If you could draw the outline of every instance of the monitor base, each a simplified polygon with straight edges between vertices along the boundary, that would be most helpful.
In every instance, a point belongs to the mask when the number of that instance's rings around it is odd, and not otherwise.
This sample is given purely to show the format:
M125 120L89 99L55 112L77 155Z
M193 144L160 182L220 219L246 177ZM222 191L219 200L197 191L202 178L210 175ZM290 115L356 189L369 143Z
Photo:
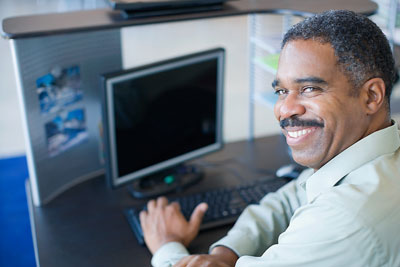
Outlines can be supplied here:
M128 188L130 194L135 198L141 199L150 198L155 198L162 195L173 192L178 192L191 185L196 183L202 179L204 175L203 169L196 165L180 165L173 168L169 169L148 177L139 179L133 182Z

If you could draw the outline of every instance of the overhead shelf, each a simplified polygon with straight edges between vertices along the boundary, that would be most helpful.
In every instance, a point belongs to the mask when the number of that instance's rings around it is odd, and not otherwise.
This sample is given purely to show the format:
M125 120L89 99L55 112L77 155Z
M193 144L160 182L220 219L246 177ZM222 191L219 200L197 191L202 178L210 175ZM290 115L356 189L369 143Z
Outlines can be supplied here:
M124 19L122 12L111 8L81 11L77 12L56 13L5 18L3 21L3 37L12 39L43 36L76 32L84 32L98 30L114 29L129 26L171 22L239 15L256 14L291 14L301 16L308 16L328 10L341 8L354 11L361 14L370 15L374 14L377 9L377 4L369 0L338 0L334 1L330 0L321 0L315 1L305 0L287 1L265 0L237 0L225 4L221 10L174 15L160 16L132 19Z

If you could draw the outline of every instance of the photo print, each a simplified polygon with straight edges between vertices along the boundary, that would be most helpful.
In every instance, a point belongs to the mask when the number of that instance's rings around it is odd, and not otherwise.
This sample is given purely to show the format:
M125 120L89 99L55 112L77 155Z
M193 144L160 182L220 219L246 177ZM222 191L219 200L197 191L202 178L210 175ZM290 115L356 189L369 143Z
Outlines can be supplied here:
M79 66L71 66L66 68L56 67L52 68L50 72L36 80L37 92L39 100L41 114L55 113L61 110L65 107L82 100L83 92L81 88L81 79Z
M45 125L46 138L47 142L48 153L51 158L83 142L88 138L88 134L86 126L85 113L84 109L75 109L67 112L63 112L55 117L54 119L47 123Z

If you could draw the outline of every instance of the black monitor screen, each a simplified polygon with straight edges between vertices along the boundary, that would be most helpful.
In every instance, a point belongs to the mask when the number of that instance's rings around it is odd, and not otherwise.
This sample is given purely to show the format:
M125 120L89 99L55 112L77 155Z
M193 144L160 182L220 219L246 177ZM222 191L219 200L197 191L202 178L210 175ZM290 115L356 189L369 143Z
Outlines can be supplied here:
M113 184L118 185L181 163L193 158L218 149L222 146L222 106L223 52L222 48L164 61L118 73L105 75L106 95L107 136L108 141L111 173Z

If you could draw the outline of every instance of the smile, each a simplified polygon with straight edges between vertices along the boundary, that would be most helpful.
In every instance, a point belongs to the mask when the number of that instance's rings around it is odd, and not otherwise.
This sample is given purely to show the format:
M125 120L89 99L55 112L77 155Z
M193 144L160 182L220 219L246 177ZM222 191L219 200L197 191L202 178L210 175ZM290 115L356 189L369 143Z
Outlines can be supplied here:
M307 128L309 129L305 129L296 131L287 131L288 136L292 138L297 138L305 135L312 132L312 129L311 128Z

